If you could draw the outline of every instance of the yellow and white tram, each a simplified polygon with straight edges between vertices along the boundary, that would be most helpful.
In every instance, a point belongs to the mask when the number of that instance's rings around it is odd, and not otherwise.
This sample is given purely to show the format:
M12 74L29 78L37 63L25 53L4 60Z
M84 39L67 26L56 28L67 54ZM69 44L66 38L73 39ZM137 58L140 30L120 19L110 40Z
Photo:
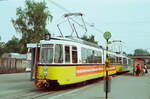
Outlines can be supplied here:
M56 38L52 38L49 40L41 40L36 49L37 49L34 53L36 61L34 61L35 71L35 83L37 87L42 87L46 85L51 86L72 84L82 82L93 79L99 78L105 76L105 68L104 64L105 58L105 50L97 45L88 42L80 39L75 39L71 37L54 37ZM108 74L111 75L119 72L128 71L128 62L129 58L120 54L117 54L113 52L109 52L109 56L110 64L108 71Z

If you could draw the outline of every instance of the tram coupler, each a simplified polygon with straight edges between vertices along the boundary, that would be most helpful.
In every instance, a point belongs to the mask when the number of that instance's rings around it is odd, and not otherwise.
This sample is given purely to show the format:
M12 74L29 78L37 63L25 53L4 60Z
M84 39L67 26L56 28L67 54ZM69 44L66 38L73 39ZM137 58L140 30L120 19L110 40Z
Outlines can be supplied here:
M49 85L47 81L45 80L36 80L35 83L36 87L40 88L43 87L49 87Z

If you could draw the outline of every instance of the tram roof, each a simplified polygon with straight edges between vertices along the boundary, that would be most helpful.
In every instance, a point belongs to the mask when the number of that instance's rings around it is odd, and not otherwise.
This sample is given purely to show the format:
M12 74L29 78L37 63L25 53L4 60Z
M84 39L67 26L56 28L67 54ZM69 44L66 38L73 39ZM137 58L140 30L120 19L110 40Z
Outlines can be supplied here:
M74 37L74 38L70 36L62 37L58 37L60 36L56 37L53 37L49 40L42 40L41 39L40 44L44 44L50 42L52 40L57 40L68 41L69 43L69 41L77 43L83 44L97 48L99 48L105 50L107 49L103 49L105 48L99 46L99 45L86 41L79 38ZM29 43L31 44L27 44L27 47L30 48L32 47L33 48L37 46L37 44ZM121 55L122 57L122 55L122 54L118 54L109 50L110 53L113 53L118 56ZM125 56L123 55L125 57L128 57L126 56Z
M73 42L87 45L98 48L102 48L96 44L83 40L78 38L74 38L70 36L66 36L68 37L55 37L51 38L51 40L41 40L40 43L43 44L41 43L45 44L43 43L53 40L60 40L65 41L69 41Z
M133 59L150 59L150 55L130 55L132 56L127 56Z
M70 36L62 37L58 37L60 36L51 38L51 40L41 40L40 43L43 44L47 42L50 42L52 40L56 40L69 41L77 43L83 44L97 48L99 48L105 50L107 49L103 49L105 48L99 46L99 45L86 41L79 38L74 37L74 38ZM118 54L109 50L110 53L114 53L114 54L119 56L119 55L123 56L121 55L123 54ZM125 55L124 57L126 57Z

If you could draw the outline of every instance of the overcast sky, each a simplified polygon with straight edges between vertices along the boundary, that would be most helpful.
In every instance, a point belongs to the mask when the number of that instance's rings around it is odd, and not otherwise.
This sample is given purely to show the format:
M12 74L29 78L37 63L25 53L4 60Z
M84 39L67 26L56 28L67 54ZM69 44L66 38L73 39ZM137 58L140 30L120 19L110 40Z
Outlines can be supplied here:
M89 23L94 25L98 29L98 32L95 28L87 26L88 30L88 31L87 35L92 34L94 35L101 45L105 45L105 41L103 37L103 33L101 32L109 31L113 34L111 40L121 40L125 43L122 43L127 47L125 48L127 52L132 53L134 49L139 48L147 49L150 51L150 20L150 0L52 0L58 5L65 8L65 9L61 9L49 0L46 0L48 8L53 16L53 22L48 25L47 26L48 29L52 34L59 35L59 31L57 30L56 25L60 22L64 20L64 18L62 17L64 13L68 13L64 10L66 9L70 12L80 12L84 14L84 17L85 21ZM11 22L11 18L15 18L16 12L16 8L18 7L22 7L26 4L24 4L24 0L9 0L3 1L0 0L0 13L1 11L0 20L0 36L3 37L1 41L6 42L11 39L13 35L20 38L22 36L17 33L16 32ZM71 31L64 29L66 30L63 30L64 34L70 33ZM78 34L84 34L84 31ZM65 24L64 23L63 26L61 25L62 28Z

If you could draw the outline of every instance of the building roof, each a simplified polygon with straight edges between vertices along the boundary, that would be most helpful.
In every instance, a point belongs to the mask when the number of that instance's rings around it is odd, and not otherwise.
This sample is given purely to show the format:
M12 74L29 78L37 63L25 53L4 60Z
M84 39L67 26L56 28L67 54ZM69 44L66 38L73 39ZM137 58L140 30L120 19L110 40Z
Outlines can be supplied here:
M22 59L26 59L26 54L13 53L4 53L2 56L2 58L11 58Z

